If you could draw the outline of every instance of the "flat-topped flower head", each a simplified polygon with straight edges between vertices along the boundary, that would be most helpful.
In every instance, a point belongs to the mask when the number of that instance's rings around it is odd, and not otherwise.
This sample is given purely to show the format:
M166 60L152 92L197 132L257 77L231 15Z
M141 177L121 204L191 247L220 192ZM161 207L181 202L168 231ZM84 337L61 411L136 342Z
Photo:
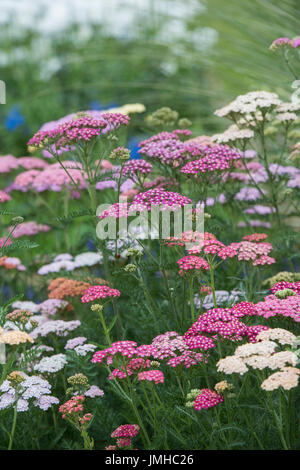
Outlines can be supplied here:
M256 305L257 315L262 316L265 318L275 317L276 316L290 318L296 322L300 322L300 295L289 296L286 298L280 299L274 294L265 297L264 301L258 302Z
M55 149L65 148L69 150L71 146L81 141L89 141L106 134L117 130L122 126L127 126L129 123L129 117L120 113L103 113L98 119L87 115L76 117L65 122L52 129L39 131L29 140L28 144L30 147L43 148L51 148L51 145L55 144Z
M209 173L218 171L222 171L230 169L232 162L241 158L241 153L225 145L217 145L213 147L204 147L198 148L198 152L194 152L194 155L200 157L199 159L190 161L183 166L180 171L185 174L190 175L197 177L204 173Z
M185 137L191 135L190 130L176 130L171 132L162 132L144 141L139 144L140 148L139 153L144 156L155 159L161 163L177 167L181 165L189 158L187 150L186 143L181 140L181 137Z
M0 330L0 343L8 344L9 345L13 345L11 346L27 343L33 343L34 339L27 333L23 331L18 330L14 330L4 331L1 327Z
M139 373L138 376L138 380L141 381L145 381L154 382L155 384L164 383L164 375L162 371L158 370L147 370L149 371L144 371Z
M208 271L210 268L208 263L205 259L198 256L188 255L178 260L177 263L180 267L179 274L182 275L186 273L190 273L192 272L194 273L201 270L204 271Z
M0 191L0 203L10 202L9 201L11 200L11 196L5 192L1 190Z
M111 435L112 438L123 438L128 437L132 438L136 436L138 433L140 429L139 425L135 424L126 424L120 426L113 431Z
M110 288L109 286L105 285L97 285L89 287L86 291L85 291L83 296L81 298L81 302L84 303L92 302L92 301L101 299L102 300L119 297L122 294L116 289Z
M215 391L207 388L201 390L201 392L196 398L194 402L194 409L195 411L199 411L203 409L208 409L216 406L224 401L224 396L220 395Z
M259 242L261 243L246 241L240 241L242 242L231 243L230 247L236 250L238 259L240 261L251 261L254 266L262 265L271 264L275 263L275 259L268 256L270 252L271 252L273 248L271 243L265 242Z
M144 160L140 159L136 160L127 161L124 166L122 171L122 175L127 175L135 181L139 175L144 175L142 176L149 175L152 171L152 165Z
M293 40L293 48L297 48L300 47L300 39L299 37Z
M285 291L290 290L299 295L300 295L300 281L294 282L281 281L281 282L276 283L270 290L275 294L281 291ZM292 294L288 292L285 292L286 296L285 294L282 298L285 298ZM281 297L279 296L278 296L279 298Z
M293 46L293 42L290 38L286 37L280 37L282 38L277 38L277 39L273 41L269 48L271 51L275 51L281 48L286 47L296 47L294 46Z
M268 238L268 235L264 233L253 233L249 235L245 235L243 238L243 240L251 242L259 242Z
M271 110L281 103L280 99L279 99L277 94L264 91L253 91L243 95L239 95L234 101L222 108L215 111L215 115L222 117L226 117L235 121L238 117L246 115L246 117L254 121L254 126L256 120L262 120L263 116L266 112Z
M154 206L158 206L163 209L174 209L179 208L192 203L191 199L176 192L166 191L162 189L155 188L136 195L133 200L130 210L134 211L137 210L150 210Z
M18 168L19 164L18 159L12 155L1 155L0 158L0 174L3 173L8 173Z
M156 207L160 210L176 210L192 203L190 198L183 196L179 193L164 190L163 188L154 188L136 195L133 199L132 203L122 202L113 204L107 209L97 216L101 219L109 217L119 218L126 217L135 216L137 212L147 212Z

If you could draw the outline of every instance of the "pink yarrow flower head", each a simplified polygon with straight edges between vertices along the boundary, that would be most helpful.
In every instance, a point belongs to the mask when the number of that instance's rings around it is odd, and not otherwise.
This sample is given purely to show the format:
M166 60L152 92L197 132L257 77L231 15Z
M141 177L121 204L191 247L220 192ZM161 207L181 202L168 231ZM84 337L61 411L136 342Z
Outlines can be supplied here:
M85 291L83 296L81 297L81 301L82 303L86 303L91 302L95 300L103 300L120 297L121 293L116 289L111 288L105 285L96 285L90 287Z
M264 255L258 258L254 261L253 262L253 266L259 266L270 265L276 263L276 259L271 257Z
M158 160L160 163L170 165L176 167L183 164L188 157L186 143L182 141L182 137L186 137L192 134L189 130L176 130L171 132L162 132L144 141L139 144L140 148L139 153L144 156Z
M3 173L8 173L18 168L19 165L18 160L17 158L12 155L6 155L4 156L0 156L0 174Z
M275 263L275 259L268 256L270 252L271 252L273 248L271 243L265 242L255 243L257 242L244 241L240 241L242 242L233 243L229 246L238 252L238 261L252 261L252 264L255 266Z
M280 48L285 47L293 47L293 42L290 38L286 37L283 37L275 39L270 46L270 50L275 51Z
M275 293L282 290L289 289L295 292L299 295L300 295L300 281L296 282L292 282L282 281L277 283L271 288L271 292L274 293Z
M36 235L41 232L47 232L51 230L51 226L43 224L38 224L34 221L29 221L31 222L24 222L18 225L13 232L12 235L13 238L19 238L25 236L31 236ZM10 230L14 227L10 227L10 229L8 230Z
M201 158L199 159L190 161L183 166L180 171L185 174L195 176L193 177L198 177L205 173L209 173L217 171L222 171L230 169L232 162L241 158L241 153L225 145L219 145L212 147L200 147L198 154Z
M142 193L138 193L133 199L132 203L130 204L126 202L116 203L112 205L98 216L100 220L109 217L113 217L118 218L125 217L127 218L132 215L136 216L136 212L151 211L151 207L158 207L162 210L175 210L192 203L192 200L178 193L156 188Z
M200 241L198 245L196 245L188 250L188 254L204 254L207 256L213 257L216 255L224 260L231 258L237 255L236 249L232 246L227 246L223 243L217 240L218 239L213 239L205 237L204 240Z
M250 338L254 338L255 332L244 323L242 323L238 318L245 315L245 311L240 306L240 309L230 308L216 308L209 310L205 313L200 315L196 322L192 324L188 331L183 335L186 342L191 349L203 349L207 350L216 346L215 342L217 339L233 341L234 342L239 341L246 337Z
M152 165L144 160L140 159L136 160L133 160L127 161L124 165L122 172L122 175L126 175L136 181L139 177L141 175L145 176L150 174L152 171Z
M106 359L108 363L112 364L113 356L119 354L124 357L132 358L136 353L137 343L133 341L125 340L123 341L118 341L113 343L110 347L100 351L95 352L91 362L96 363L102 363Z
M300 47L300 37L299 37L293 40L293 47L296 48Z
M139 194L134 197L132 205L130 210L151 210L151 206L159 206L163 209L174 209L179 208L192 203L191 199L181 195L180 193L173 192L162 189L155 188Z
M64 419L68 417L73 417L77 415L78 416L83 410L83 403L85 399L86 398L82 395L83 396L79 395L73 397L59 407L59 411L62 415L63 420Z
M17 159L19 165L27 170L38 169L45 169L50 164L39 158L30 156L24 156Z
M208 271L210 268L208 262L204 259L198 256L188 255L178 260L177 263L178 264L180 268L179 273L181 276L187 273L192 274L194 274L200 271Z
M121 439L117 439L117 446L122 449L123 448L130 447L132 443L132 439L128 438L119 438Z
M202 389L200 394L198 395L197 396L194 403L194 407L195 411L200 411L203 409L208 409L216 406L224 401L224 400L223 396L219 395L216 391L209 389L205 388L207 389Z
M10 195L5 192L1 190L0 191L0 203L4 203L10 201L11 199Z
M138 376L138 380L141 381L145 381L154 382L155 384L164 383L164 375L162 371L158 370L150 370L148 371L144 371L139 373Z
M122 126L128 126L130 118L126 115L119 113L103 113L99 118L95 118L88 115L81 116L81 115L63 123L52 129L39 131L29 140L28 145L32 147L41 148L46 148L50 151L52 146L55 145L55 149L63 148L69 150L71 146L81 141L90 141L100 136L117 130Z
M268 235L264 233L252 233L254 234L246 235L243 238L243 240L251 242L259 242L268 238Z
M139 425L135 424L124 424L126 425L121 425L112 432L111 437L114 438L131 438L135 437L138 433L140 429Z
M158 336L153 339L152 344L155 347L156 351L153 355L155 359L163 360L167 360L167 365L175 368L180 365L182 365L187 368L198 364L203 361L203 354L192 351L191 350L182 336L180 336L177 332L173 331L170 331Z
M262 316L267 319L271 317L284 317L289 318L298 323L300 322L300 295L290 295L285 298L277 298L276 294L272 294L265 297L264 301L258 302L255 307L257 312L257 316Z

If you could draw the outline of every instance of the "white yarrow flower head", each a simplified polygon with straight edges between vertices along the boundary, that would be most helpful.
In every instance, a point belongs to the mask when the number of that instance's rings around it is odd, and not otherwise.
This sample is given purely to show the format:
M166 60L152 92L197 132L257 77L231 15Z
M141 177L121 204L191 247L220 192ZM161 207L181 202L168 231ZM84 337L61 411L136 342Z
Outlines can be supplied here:
M227 130L222 133L213 135L211 140L219 144L233 142L237 140L248 140L254 137L254 131L250 129L246 128L240 128L235 125L231 125Z
M42 358L40 362L34 366L34 370L41 373L55 373L63 369L64 367L67 363L67 358L65 354L59 354L51 356Z
M248 367L245 364L241 358L234 356L228 356L224 358L219 360L217 364L217 368L218 372L223 372L226 374L230 374L237 373L241 375L242 375L248 371Z
M51 321L47 321L36 328L31 332L31 336L34 340L39 336L44 337L52 333L58 336L62 336L62 337L66 336L81 325L81 322L78 320L67 321L61 320L55 320Z
M47 380L37 376L29 376L23 373L25 379L18 386L18 393L17 412L23 412L29 410L29 405L31 404L43 410L46 410L54 404L58 404L59 400L55 397L51 395L51 385ZM15 390L8 380L5 380L0 387L0 410L8 408L14 405L15 401Z
M277 106L281 104L281 102L277 94L264 91L257 91L253 92L250 92L244 95L240 95L232 102L226 106L215 111L215 115L222 117L226 117L235 120L242 115L254 115L258 111L262 111L264 115L264 113L273 109Z
M276 341L280 344L283 345L293 345L296 339L296 336L292 333L284 329L280 328L270 328L270 329L262 331L257 335L256 340L259 341L263 341L267 340Z

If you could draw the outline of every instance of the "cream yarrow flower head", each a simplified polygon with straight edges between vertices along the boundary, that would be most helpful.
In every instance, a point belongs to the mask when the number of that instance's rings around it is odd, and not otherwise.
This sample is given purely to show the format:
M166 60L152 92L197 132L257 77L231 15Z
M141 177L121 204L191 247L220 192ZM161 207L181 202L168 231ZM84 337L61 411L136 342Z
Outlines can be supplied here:
M10 345L17 345L29 342L32 343L34 342L33 338L27 333L22 331L16 330L11 330L6 332L2 330L2 332L0 329L0 342Z
M10 384L11 386L15 388L21 383L24 381L25 381L24 373L20 371L12 371L6 378L6 379Z
M281 387L286 390L289 390L298 386L299 379L300 369L293 367L284 367L282 370L271 375L265 380L261 383L261 388L266 391L272 391L277 389Z
M296 336L292 333L284 329L280 328L272 328L274 329L270 329L262 331L257 335L256 340L259 341L267 341L265 340L277 341L282 345L288 344L289 345L293 345L296 338Z
M215 385L214 389L215 389L217 393L222 394L224 394L225 391L230 391L234 389L234 388L233 384L230 383L225 380L221 381L216 384Z

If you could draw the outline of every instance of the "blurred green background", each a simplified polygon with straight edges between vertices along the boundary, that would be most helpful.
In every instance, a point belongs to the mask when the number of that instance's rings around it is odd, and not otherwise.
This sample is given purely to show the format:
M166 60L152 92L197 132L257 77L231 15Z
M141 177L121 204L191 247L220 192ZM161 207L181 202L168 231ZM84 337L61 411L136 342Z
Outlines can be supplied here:
M27 155L26 141L43 123L80 110L97 109L137 102L144 103L149 112L162 106L169 106L179 111L181 116L193 120L193 129L197 134L214 132L223 128L227 123L213 116L213 111L242 93L257 89L264 89L277 92L283 99L290 97L292 80L278 54L269 51L269 45L275 38L283 36L294 37L300 35L300 0L88 0L36 0L33 6L30 0L1 0L0 39L0 79L6 83L6 104L0 106L0 154ZM143 116L137 116L131 137L134 146L142 126Z

